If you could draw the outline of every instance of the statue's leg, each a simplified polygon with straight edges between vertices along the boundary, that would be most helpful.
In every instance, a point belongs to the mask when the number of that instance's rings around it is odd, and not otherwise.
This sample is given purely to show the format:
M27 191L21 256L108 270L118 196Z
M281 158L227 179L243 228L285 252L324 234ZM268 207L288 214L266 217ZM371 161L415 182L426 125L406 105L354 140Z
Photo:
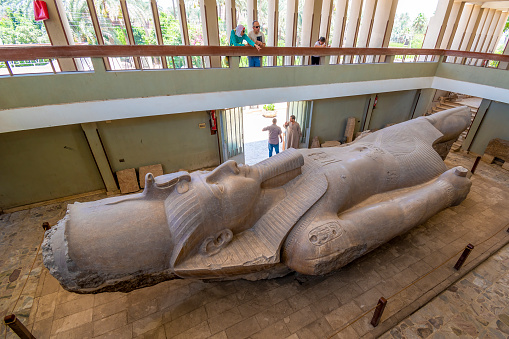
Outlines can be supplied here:
M394 191L386 195L382 201L365 205L348 211L337 216L331 215L324 217L317 216L311 223L298 225L294 228L285 243L283 249L283 262L290 268L300 273L313 275L324 274L341 267L393 238L424 222L445 208L456 205L465 199L470 189L471 183L466 176L467 170L461 167L456 167L447 171L435 180L415 188Z

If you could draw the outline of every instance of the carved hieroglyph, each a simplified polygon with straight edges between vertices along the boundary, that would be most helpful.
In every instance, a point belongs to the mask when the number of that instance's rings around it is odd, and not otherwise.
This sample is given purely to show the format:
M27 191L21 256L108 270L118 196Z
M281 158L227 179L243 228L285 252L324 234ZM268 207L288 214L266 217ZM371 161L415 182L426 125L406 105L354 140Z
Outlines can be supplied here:
M470 113L467 107L461 107L419 118L383 129L343 147L295 150L290 149L253 166L240 166L230 160L210 172L181 172L157 177L147 174L143 193L69 205L65 218L47 232L43 247L44 264L67 290L85 293L119 290L127 291L174 278L225 279L259 279L280 276L292 270L305 274L324 274L341 267L429 218L447 207L458 204L467 196L471 184L466 169L459 166L448 171L442 160L449 144L469 125Z

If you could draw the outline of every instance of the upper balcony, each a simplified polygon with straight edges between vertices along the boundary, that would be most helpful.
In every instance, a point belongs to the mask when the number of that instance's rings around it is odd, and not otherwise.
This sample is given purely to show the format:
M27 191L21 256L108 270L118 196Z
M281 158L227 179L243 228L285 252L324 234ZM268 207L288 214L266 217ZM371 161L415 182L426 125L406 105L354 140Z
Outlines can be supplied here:
M508 55L435 49L267 47L259 51L251 47L201 46L37 46L33 47L0 47L0 61L5 64L0 82L4 99L0 102L1 132L6 132L61 125L242 106L271 102L309 100L416 89L432 88L459 92L502 102L509 103L509 83L507 79ZM246 56L263 56L265 66L260 68L247 68ZM309 65L310 56L320 56L321 64L316 66ZM75 64L75 71L63 71L61 65ZM192 60L201 60L201 68L196 67ZM20 67L26 64L43 66Z

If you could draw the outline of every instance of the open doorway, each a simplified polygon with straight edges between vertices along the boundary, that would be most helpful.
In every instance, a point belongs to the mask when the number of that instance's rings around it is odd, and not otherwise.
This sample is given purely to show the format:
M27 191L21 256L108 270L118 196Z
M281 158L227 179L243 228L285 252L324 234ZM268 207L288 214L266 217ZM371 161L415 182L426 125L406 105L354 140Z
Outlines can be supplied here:
M252 165L257 163L269 157L268 144L268 131L262 131L263 128L272 124L272 119L277 118L277 126L281 127L283 134L285 131L283 125L286 120L287 110L288 105L286 101L282 103L269 104L263 105L249 106L243 107L244 135L245 164ZM283 151L283 143L279 143L279 151Z

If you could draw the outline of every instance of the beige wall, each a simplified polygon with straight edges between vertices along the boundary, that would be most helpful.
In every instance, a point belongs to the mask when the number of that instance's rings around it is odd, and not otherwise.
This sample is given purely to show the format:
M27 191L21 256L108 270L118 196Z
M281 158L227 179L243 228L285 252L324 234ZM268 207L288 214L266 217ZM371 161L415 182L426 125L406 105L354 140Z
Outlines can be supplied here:
M313 108L310 138L310 142L317 135L321 143L332 140L340 140L344 137L347 119L354 116L357 120L356 127L356 131L358 131L365 111L367 108L367 103L369 99L369 95L364 95L360 96L356 96L319 100L313 101Z
M2 152L0 164L0 209L5 209L13 207L92 191L105 188L80 125L67 126L0 134L0 148Z
M500 102L492 101L489 106L482 120L482 122L477 132L469 149L469 151L479 155L483 155L490 140L497 138L509 140L509 105Z
M0 163L0 209L6 209L47 200L103 189L104 185L80 124L67 126L0 134L0 149L2 149L2 159ZM137 168L141 166L161 163L166 174L180 169L191 170L219 165L219 158L217 136L210 134L207 112L193 112L184 114L177 114L144 118L117 120L110 123L102 122L98 123L98 130L111 167L113 172L128 168ZM202 129L198 127L198 123L206 123L206 128Z
M180 169L191 170L219 165L219 159L217 135L210 135L208 112L192 112L190 113L118 120L98 123L98 130L113 172L129 168L137 168L141 166L162 163L164 173L176 172ZM199 129L199 123L205 123L207 128Z

